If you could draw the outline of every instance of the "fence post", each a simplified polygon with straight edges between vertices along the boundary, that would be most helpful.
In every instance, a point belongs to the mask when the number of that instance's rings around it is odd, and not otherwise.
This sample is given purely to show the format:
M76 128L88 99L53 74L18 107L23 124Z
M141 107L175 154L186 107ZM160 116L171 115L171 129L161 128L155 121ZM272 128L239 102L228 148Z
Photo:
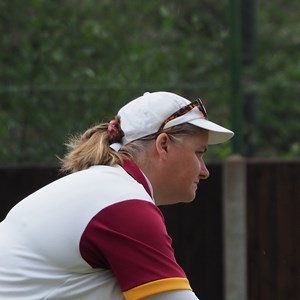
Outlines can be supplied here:
M226 300L247 300L247 250L246 219L246 164L244 158L236 155L230 158L225 162L223 170L223 224L224 254L224 299Z

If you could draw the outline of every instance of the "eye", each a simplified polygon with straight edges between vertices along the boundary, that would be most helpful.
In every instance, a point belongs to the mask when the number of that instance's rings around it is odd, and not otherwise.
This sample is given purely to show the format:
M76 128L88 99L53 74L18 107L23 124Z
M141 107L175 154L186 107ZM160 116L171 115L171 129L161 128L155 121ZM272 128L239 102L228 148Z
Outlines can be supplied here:
M204 149L203 149L196 151L196 156L200 159L202 159L204 155L207 151L207 148L206 148Z
M205 151L198 151L197 150L196 155L198 158L198 159L202 159L203 155L204 155Z

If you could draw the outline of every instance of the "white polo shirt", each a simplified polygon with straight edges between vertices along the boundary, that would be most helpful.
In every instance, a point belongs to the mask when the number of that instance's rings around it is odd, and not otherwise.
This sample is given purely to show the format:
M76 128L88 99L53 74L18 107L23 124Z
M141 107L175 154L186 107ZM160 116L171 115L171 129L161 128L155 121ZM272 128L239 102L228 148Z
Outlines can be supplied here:
M184 272L175 260L170 238L167 232L161 212L155 205L146 179L134 163L127 161L123 167L96 166L64 177L46 186L27 197L15 206L0 225L0 299L11 300L59 299L104 300L135 300L165 292L180 290L192 290Z

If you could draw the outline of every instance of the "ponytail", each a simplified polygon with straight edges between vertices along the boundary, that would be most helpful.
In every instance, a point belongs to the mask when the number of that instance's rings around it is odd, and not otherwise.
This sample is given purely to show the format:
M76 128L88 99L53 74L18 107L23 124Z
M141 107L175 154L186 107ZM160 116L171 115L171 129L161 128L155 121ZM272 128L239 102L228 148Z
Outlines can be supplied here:
M124 156L120 153L116 152L109 147L110 142L110 138L108 132L109 123L102 123L90 128L83 134L78 136L72 137L66 145L68 150L68 152L62 160L61 158L61 171L71 173L89 168L90 166L97 165L106 165L111 166L117 164L123 164Z

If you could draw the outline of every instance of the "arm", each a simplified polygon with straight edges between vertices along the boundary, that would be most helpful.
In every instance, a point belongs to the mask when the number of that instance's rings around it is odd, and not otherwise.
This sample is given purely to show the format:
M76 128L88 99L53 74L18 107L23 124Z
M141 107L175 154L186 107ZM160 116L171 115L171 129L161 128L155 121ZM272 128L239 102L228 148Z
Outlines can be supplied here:
M80 248L82 256L92 267L111 269L115 276L126 299L142 299L148 296L176 290L176 291L191 290L190 284L184 272L177 262L173 251L171 239L167 233L162 214L154 204L143 200L127 200L107 207L97 214L91 221L86 228L81 239Z
M195 294L191 291L187 290L175 290L177 291L172 291L158 294L150 296L150 297L143 298L143 300L199 300Z

